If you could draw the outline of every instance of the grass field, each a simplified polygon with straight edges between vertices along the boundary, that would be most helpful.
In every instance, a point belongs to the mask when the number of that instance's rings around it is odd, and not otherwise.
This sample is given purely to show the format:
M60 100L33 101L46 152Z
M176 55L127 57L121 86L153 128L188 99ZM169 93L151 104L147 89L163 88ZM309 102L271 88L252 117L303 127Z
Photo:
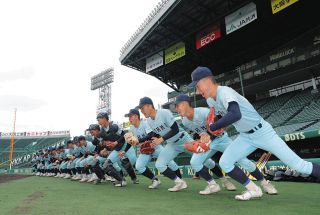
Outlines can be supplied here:
M84 184L63 179L33 176L31 177L0 184L0 215L11 214L49 214L104 215L152 215L163 214L168 215L172 214L177 215L202 214L200 215L213 214L230 214L234 215L265 214L275 215L294 214L302 214L307 215L316 214L320 214L320 184L279 182L275 184L281 195L273 196L264 195L262 199L244 202L234 200L234 195L244 190L240 188L235 192L229 192L224 190L217 194L208 196L202 196L198 195L198 191L204 187L206 183L202 180L198 181L187 179L189 185L188 189L177 193L168 193L167 188L172 185L171 181L161 177L163 183L159 189L155 190L150 190L146 188L149 182L140 176L141 183L138 185L129 184L126 188L117 188L109 183L99 185L95 185L86 183Z

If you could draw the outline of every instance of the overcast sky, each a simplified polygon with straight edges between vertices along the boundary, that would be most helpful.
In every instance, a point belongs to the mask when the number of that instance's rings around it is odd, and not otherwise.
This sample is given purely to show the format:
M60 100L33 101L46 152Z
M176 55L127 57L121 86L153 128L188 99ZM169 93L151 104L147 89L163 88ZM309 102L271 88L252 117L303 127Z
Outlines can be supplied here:
M98 91L90 91L90 78L109 67L115 67L115 81L112 85L112 120L121 122L127 119L122 116L130 109L135 107L141 97L148 96L154 99L155 104L167 102L167 93L171 89L158 80L152 77L120 65L119 58L119 51L124 44L157 4L159 0L118 0L114 1L102 0L9 0L0 2L0 132L12 132L13 116L14 107L18 109L16 127L16 131L71 130L72 135L81 134L91 123L95 123L96 107L98 100Z

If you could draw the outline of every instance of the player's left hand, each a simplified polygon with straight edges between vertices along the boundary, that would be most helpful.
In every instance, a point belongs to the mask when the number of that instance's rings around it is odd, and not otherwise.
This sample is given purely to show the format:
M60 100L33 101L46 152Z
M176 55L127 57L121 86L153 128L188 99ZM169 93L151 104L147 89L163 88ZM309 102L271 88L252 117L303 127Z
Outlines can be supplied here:
M154 147L161 144L163 141L164 143L164 139L162 137L158 138L157 137L153 137L152 140L151 146Z
M118 156L121 158L125 155L125 151L122 151L118 153Z
M203 143L208 143L210 140L210 135L207 133L202 133L200 136L200 141Z

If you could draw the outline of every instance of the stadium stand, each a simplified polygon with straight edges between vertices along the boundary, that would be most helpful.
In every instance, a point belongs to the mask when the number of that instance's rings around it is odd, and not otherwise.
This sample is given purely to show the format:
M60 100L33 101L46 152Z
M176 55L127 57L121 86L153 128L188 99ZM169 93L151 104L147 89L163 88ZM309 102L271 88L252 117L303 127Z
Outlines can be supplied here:
M13 159L23 156L27 154L31 154L39 150L47 148L58 144L65 141L67 139L69 139L69 136L55 136L53 137L47 136L45 137L20 137L15 139L14 148ZM0 148L0 163L5 163L9 160L10 144L10 138L1 138L0 141L1 141Z
M320 93L312 93L310 89L304 90L291 92L274 97L265 98L265 99L254 102L253 105L257 110L261 116L262 116L271 124L272 124L278 134L283 135L285 134L303 130L314 130L320 128ZM228 127L227 131L231 137L237 134L237 133L233 127Z

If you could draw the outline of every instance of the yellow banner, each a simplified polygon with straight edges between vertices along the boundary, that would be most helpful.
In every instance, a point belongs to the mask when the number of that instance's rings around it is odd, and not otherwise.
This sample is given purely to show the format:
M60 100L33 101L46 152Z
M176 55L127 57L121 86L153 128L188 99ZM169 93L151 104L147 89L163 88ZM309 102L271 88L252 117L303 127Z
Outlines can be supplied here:
M271 5L273 14L274 14L280 11L297 2L299 1L297 0L271 0Z
M180 42L172 46L165 50L165 64L167 64L184 56L185 54L185 44L182 42Z

